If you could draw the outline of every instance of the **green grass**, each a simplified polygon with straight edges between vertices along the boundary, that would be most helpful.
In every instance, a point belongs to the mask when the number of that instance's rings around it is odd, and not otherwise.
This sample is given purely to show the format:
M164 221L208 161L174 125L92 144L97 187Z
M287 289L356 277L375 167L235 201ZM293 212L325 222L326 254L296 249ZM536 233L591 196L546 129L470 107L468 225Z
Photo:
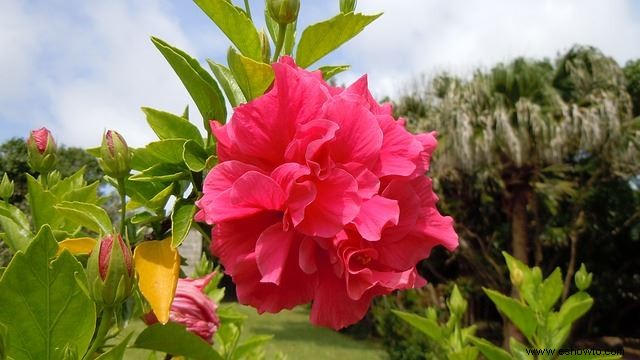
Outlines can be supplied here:
M287 355L289 360L307 359L318 360L328 359L337 360L386 359L386 354L377 344L366 341L359 341L329 329L313 326L309 321L309 312L303 306L290 311L283 311L277 314L266 314L258 315L255 309L235 304L234 308L248 316L243 333L244 337L259 334L274 334L274 339L267 344L267 353L273 355L279 351Z

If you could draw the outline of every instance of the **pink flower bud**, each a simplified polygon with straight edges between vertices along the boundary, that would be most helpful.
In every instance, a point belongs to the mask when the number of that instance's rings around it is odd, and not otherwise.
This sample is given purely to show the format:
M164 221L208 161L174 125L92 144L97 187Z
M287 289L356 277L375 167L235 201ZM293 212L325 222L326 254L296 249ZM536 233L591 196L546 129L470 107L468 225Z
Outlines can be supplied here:
M122 302L131 294L133 282L133 265L131 252L129 248L124 242L120 234L114 235L110 234L101 240L96 246L91 254L87 264L87 275L89 282L89 286L92 297L97 303L108 306L113 306Z
M32 130L30 136L28 140L29 141L35 142L36 147L40 154L44 153L49 143L49 141L53 141L50 131L47 128L43 127L36 130Z
M114 235L108 235L102 240L100 244L99 259L99 270L100 276L102 280L106 280L109 268L109 264L112 252L112 248L114 243ZM133 270L132 265L132 259L130 250L124 242L120 234L117 235L118 244L122 252L124 260L124 264L128 274L131 275Z
M55 165L56 159L55 155L57 147L50 131L44 127L36 130L32 130L28 139L27 140L28 160L30 167L41 173L47 173L51 171Z
M100 165L106 174L117 179L127 176L131 170L130 161L131 157L128 146L124 138L118 133L112 130L107 130L103 137L101 149L101 158L98 160Z

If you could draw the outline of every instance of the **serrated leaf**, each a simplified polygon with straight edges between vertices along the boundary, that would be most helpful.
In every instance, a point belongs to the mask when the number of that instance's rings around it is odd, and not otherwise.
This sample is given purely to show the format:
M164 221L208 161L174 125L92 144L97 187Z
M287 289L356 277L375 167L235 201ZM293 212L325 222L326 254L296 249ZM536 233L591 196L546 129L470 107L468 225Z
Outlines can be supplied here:
M188 234L191 227L196 210L196 206L193 202L183 199L181 199L176 202L171 216L172 226L172 247L177 248L184 240Z
M443 341L444 337L442 330L438 324L433 320L422 317L415 314L404 312L396 310L390 310L396 315L416 329L420 331L435 341Z
M229 67L245 97L247 101L249 101L264 94L265 92L272 83L274 79L274 72L270 65L255 61L238 53L230 47L227 58Z
M379 17L382 14L372 15L367 15L350 13L340 14L328 20L311 25L304 30L300 39L296 53L296 61L299 66L305 68L311 65L358 34L369 24Z
M6 326L10 345L7 354L9 358L20 359L61 359L65 348L75 349L78 354L84 353L88 347L94 331L96 314L94 304L83 292L76 281L75 274L82 274L83 281L86 281L82 265L68 252L64 252L52 262L51 259L55 256L58 246L49 226L44 225L25 253L20 252L15 255L0 282L0 322Z
M203 11L218 27L229 39L243 55L255 60L260 60L261 56L261 47L260 36L252 21L242 9L235 6L229 1L225 0L193 0Z
M148 123L152 129L161 140L174 139L179 139L192 140L201 145L205 145L201 134L197 127L188 121L184 116L182 117L163 111L143 107L142 110L145 114ZM188 118L188 106L185 110Z
M106 211L100 207L94 204L78 202L62 202L56 205L55 204L55 209L65 218L75 223L99 234L107 234L113 232L113 226L110 218Z
M151 306L155 315L160 322L166 324L169 319L169 315L170 307L174 297L176 289L180 267L180 257L176 249L171 246L171 237L160 241L146 241L139 244L135 248L133 257L134 261L135 269L139 279L138 284L140 291Z
M207 343L199 337L189 332L181 325L174 323L167 323L166 325L158 324L153 325L143 330L134 342L133 347L138 348L160 351L174 355L180 355L191 359L200 360L222 360L222 357Z
M215 81L211 75L203 69L197 61L183 51L172 46L160 39L152 37L152 41L172 67L182 82L194 101L200 112L206 125L210 119L222 121L226 121L226 108L223 95Z
M334 76L342 72L346 71L350 69L350 65L339 65L335 66L323 66L317 69L321 71L324 80L328 80Z
M222 87L231 106L235 108L240 104L246 103L246 99L243 93L230 70L224 66L216 63L209 59L207 61L214 75Z
M526 337L531 338L535 330L537 322L536 319L535 314L531 309L514 299L506 296L494 290L483 288L484 292L488 295L491 300L496 306L500 312L501 312L511 320L522 332Z
M486 358L488 360L512 360L511 355L501 348L496 346L488 341L484 339L473 337L469 337L469 339L479 350Z

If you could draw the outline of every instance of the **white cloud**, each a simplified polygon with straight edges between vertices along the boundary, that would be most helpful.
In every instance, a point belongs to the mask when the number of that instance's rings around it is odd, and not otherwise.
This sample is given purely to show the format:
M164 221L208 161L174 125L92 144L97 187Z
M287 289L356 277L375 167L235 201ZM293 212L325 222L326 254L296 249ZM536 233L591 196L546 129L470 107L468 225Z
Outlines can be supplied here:
M634 15L630 0L565 0L561 1L551 0L463 0L442 1L436 0L399 0L391 2L383 0L359 1L359 10L368 13L384 11L384 15L369 27L344 50L345 54L355 62L354 71L369 72L371 85L379 96L397 93L412 77L422 73L430 75L443 70L465 73L478 66L487 66L522 55L532 57L554 57L560 51L564 51L576 43L596 46L622 63L630 58L640 57L640 48L636 46L640 25Z

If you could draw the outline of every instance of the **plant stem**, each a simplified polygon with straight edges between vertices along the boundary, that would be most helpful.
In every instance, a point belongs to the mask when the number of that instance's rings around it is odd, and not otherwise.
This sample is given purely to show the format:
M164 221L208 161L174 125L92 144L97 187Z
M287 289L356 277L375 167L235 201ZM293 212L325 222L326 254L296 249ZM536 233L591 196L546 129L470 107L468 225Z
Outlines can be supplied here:
M277 40L275 52L273 57L272 62L276 62L282 50L282 48L284 44L287 29L288 25L279 25L279 28Z
M244 0L245 7L247 15L248 16L251 21L252 19L250 8L249 2L248 0Z
M113 319L113 308L103 308L101 319L95 338L91 346L83 358L83 360L90 359L91 355L103 345L105 341L105 337L111 327Z
M126 228L125 229L126 209L126 200L125 185L126 181L124 177L119 179L118 180L118 190L120 195L121 209L121 213L120 234L124 236L126 242L129 247L129 242L128 237L125 232Z

